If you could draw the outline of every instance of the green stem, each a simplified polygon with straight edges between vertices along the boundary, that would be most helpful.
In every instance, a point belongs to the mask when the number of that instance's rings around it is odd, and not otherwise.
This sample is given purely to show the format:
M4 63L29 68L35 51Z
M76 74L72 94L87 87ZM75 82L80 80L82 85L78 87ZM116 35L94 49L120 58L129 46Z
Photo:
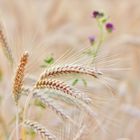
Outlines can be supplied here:
M100 49L105 37L103 25L103 23L98 19L97 21L99 29L100 34L99 41L96 46L93 46L95 49L93 53L93 57L92 64L96 63L95 62L95 60Z

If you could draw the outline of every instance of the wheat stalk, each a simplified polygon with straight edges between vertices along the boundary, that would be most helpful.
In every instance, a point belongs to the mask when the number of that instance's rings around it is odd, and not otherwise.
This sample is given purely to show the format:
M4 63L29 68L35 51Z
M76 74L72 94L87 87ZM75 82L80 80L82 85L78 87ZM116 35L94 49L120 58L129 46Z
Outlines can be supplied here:
M51 133L43 126L37 122L34 122L29 120L25 120L24 123L25 125L31 128L38 133L43 137L44 137L49 140L56 140L56 136L55 136Z
M68 94L74 97L82 100L87 103L91 102L89 101L91 100L87 97L86 96L85 94L75 90L70 86L62 81L61 81L54 79L47 79L45 80L41 80L36 83L35 88L36 89L42 89L46 88L55 90L60 91L64 93Z
M8 45L6 38L2 29L3 29L2 25L0 25L0 44L3 49L4 52L6 57L8 58L8 61L9 59L12 65L14 60L13 57L12 52L9 46Z
M25 67L28 61L28 54L26 51L21 58L20 61L20 62L15 75L13 87L13 95L16 103L17 105L20 96L21 90L22 92L23 78L24 80Z
M43 73L41 74L40 79L41 80L46 79L46 78L60 75L69 74L84 74L92 76L96 78L99 76L97 75L101 75L103 74L95 69L87 67L76 65L67 65L65 66L61 66L53 67L49 69L48 69Z
M82 135L84 132L86 127L85 126L84 124L80 129L76 135L73 139L74 140L80 140L82 136Z

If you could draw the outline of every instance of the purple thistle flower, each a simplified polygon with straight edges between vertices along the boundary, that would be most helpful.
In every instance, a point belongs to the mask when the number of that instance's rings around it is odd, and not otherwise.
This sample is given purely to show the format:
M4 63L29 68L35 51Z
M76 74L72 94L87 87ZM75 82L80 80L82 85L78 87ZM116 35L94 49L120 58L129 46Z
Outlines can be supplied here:
M95 37L92 35L88 37L89 41L90 41L91 45L93 45L95 41Z
M112 32L114 29L114 25L111 23L107 23L106 25L106 29L108 32Z
M100 13L97 11L93 11L92 16L93 14L94 19L95 18L98 16L99 16Z
M104 16L104 14L98 11L93 11L92 15L93 15L94 18L100 18Z

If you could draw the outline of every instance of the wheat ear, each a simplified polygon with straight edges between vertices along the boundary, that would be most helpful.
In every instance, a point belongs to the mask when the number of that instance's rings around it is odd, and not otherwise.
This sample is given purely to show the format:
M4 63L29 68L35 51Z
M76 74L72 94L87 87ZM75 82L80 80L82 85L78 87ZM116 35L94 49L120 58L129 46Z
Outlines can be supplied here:
M54 102L54 100L47 97L43 95L44 94L37 91L34 91L33 93L33 97L37 98L43 102L41 103L44 103L46 105L58 115L63 119L68 120L74 124L76 124L71 118L71 117L67 115L64 111L64 110L61 109L59 105ZM28 94L30 91L30 89L26 88L23 87L22 89L22 93L20 94L24 95L28 95Z
M21 90L22 92L23 78L24 80L25 67L28 61L28 54L26 51L21 58L20 61L20 62L15 75L13 87L13 95L16 103L17 105L20 96Z
M62 81L57 80L53 79L47 79L45 80L41 80L36 83L35 88L36 89L42 89L46 88L55 90L60 91L64 93L68 94L74 97L82 100L87 103L91 102L89 101L91 100L87 97L86 96L85 94L75 90L70 86Z
M56 140L56 136L55 136L51 133L43 126L37 122L34 122L29 120L25 120L24 123L25 125L31 128L38 133L43 137L44 137L48 140Z
M74 97L71 96L67 94L61 94L58 92L54 92L46 91L40 94L46 94L49 98L53 98L54 101L55 99L58 100L65 102L67 104L71 105L75 105L79 108L77 101L78 100L74 100ZM28 96L31 90L32 89L28 88L22 87L22 90L21 95L23 95ZM33 95L37 93L36 92L34 93L33 94Z
M12 65L14 60L13 57L12 52L9 46L8 45L6 38L2 29L3 29L2 25L0 25L0 44L2 47L5 54L5 55L11 63Z
M84 74L92 76L96 78L99 76L97 75L101 75L103 74L95 69L87 67L76 65L65 65L67 66L63 66L53 67L47 70L43 73L41 74L40 78L41 80L46 79L46 78L60 75L69 74Z
M35 92L34 91L33 96L39 99L45 104L47 104L47 106L51 109L58 115L62 117L63 119L68 120L73 123L75 122L62 110L58 104L54 103L55 102L51 99L47 98L46 97L42 95L42 93Z

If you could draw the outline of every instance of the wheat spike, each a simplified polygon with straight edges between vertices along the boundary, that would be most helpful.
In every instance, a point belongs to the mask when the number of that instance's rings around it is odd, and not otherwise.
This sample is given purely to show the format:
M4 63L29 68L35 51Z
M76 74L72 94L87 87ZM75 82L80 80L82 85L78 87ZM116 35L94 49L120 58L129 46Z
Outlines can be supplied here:
M12 52L8 45L6 38L2 29L3 29L1 24L0 27L0 46L2 47L5 54L5 55L11 63L12 65L14 60L13 57Z
M60 106L53 101L53 99L47 98L44 96L43 95L43 94L37 91L34 91L33 93L33 97L37 98L42 101L42 103L46 104L49 108L53 110L56 114L63 118L63 119L68 120L73 123L75 124L75 123L71 118L71 117L66 114L60 107ZM30 91L30 89L22 87L22 93L20 94L24 95L28 95L28 94Z
M41 94L45 94L51 98L56 99L57 99L66 103L67 104L72 105L76 105L78 108L78 104L76 99L75 101L74 99L75 98L67 94L61 94L57 92L41 92ZM28 96L30 91L32 90L29 88L22 87L22 90L21 95L23 95ZM33 92L33 96L35 94L39 94L39 92L37 92L37 90Z
M96 78L99 76L97 75L102 75L102 73L92 68L82 66L76 65L68 65L64 66L61 66L53 67L48 70L47 70L43 73L41 74L40 78L41 80L45 79L49 77L57 76L57 75L72 74L84 74L92 76Z
M28 61L28 54L26 51L21 58L20 61L20 62L15 75L13 87L13 94L16 104L18 103L18 100L20 96L21 90L22 92L23 78L24 80L25 67Z
M56 115L57 114L63 118L63 119L68 120L74 123L74 121L60 108L58 104L57 104L51 99L47 98L42 95L42 93L35 92L33 93L34 97L39 98L44 104L48 104L46 105L51 108L55 113L56 111Z
M51 133L43 126L37 122L34 122L29 120L25 120L24 123L25 125L31 128L38 133L43 137L44 137L48 140L56 140L56 136L55 136Z
M41 80L36 83L35 88L36 89L42 89L46 88L55 90L60 91L64 93L68 94L74 97L82 100L87 103L89 103L90 99L88 97L87 98L85 94L75 90L70 86L62 81L57 80L53 79L48 79L44 80Z

